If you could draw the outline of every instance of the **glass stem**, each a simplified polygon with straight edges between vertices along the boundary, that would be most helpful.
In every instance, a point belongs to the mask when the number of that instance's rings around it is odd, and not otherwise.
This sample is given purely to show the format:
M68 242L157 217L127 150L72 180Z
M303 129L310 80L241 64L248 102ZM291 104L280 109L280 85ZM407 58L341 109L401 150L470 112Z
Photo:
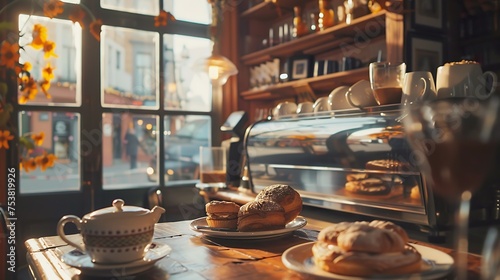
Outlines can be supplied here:
M459 207L457 212L456 229L456 246L455 244L456 252L456 267L455 271L457 280L467 280L467 271L468 264L467 260L468 250L468 229L469 225L470 203L472 195L470 191L466 191L461 194Z

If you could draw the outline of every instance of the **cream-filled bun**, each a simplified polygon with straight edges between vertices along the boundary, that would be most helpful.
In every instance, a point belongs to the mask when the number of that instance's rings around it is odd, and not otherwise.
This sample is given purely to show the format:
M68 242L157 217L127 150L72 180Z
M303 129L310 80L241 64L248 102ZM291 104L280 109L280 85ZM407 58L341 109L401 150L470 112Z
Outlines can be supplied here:
M333 273L350 276L365 277L379 274L395 275L402 274L415 273L420 271L422 266L421 256L414 248L407 244L408 237L405 231L400 227L390 222L380 221L375 221L371 222L347 222L335 224L323 229L318 236L318 240L314 245L312 249L313 257L315 265L323 270Z

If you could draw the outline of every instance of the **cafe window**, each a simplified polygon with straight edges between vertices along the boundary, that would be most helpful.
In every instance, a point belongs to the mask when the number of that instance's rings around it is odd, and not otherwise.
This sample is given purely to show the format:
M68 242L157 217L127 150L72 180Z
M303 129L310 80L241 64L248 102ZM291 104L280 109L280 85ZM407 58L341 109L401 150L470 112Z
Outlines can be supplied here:
M195 73L194 61L211 53L212 44L208 37L210 18L210 4L205 0L188 1L170 0L129 1L125 0L101 0L99 5L90 5L86 7L93 17L103 20L99 40L88 34L89 25L82 28L68 18L69 11L80 4L78 0L64 2L66 12L51 19L39 13L31 14L32 8L29 3L24 6L18 20L20 33L19 44L27 47L21 50L20 63L29 61L34 65L31 74L37 79L42 78L44 65L50 61L54 75L47 95L40 93L33 99L27 98L19 91L19 137L41 132L45 132L43 145L37 148L33 153L54 155L55 165L44 169L20 170L20 193L27 194L72 191L79 191L88 173L100 171L102 178L97 188L107 190L138 188L147 188L174 181L198 179L197 171L199 147L211 145L212 134L211 87L207 75ZM55 43L57 57L45 59L42 52L30 48L32 30L37 23L47 27L48 38ZM154 26L155 18L161 9L171 12L176 18L176 23L166 28ZM95 147L100 147L98 156L95 155Z

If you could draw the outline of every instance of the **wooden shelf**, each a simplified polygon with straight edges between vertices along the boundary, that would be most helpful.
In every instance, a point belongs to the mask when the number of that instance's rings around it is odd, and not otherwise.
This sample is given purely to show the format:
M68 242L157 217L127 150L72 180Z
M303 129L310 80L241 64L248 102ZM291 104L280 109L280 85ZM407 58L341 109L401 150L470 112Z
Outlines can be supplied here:
M271 1L267 0L248 9L241 13L240 17L247 19L270 20L276 19L278 17L285 15L293 15L293 7L302 5L302 0L279 0L279 7ZM281 15L279 14L281 11Z
M385 34L385 11L364 16L354 20L350 25L344 23L336 25L325 30L312 34L306 35L300 38L242 56L241 60L244 65L254 65L265 62L275 57L283 58L292 56L300 53L311 54L316 54L325 49L322 45L328 45L332 44L337 47L350 38L354 41L358 39L366 39L378 37ZM265 1L263 4L269 3ZM334 41L339 40L339 42Z
M275 99L279 97L283 98L296 96L301 93L300 90L305 87L308 87L315 92L329 92L341 85L351 85L360 80L364 79L369 80L368 69L367 67L353 70L334 73L320 76L282 83L270 86L264 88L254 89L242 92L241 95L245 100L266 99Z

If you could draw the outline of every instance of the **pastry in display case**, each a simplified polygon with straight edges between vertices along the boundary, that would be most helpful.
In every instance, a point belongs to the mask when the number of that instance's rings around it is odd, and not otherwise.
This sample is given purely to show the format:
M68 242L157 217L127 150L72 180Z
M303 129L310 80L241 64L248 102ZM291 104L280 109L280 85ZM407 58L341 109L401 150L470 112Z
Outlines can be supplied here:
M299 192L306 205L416 224L431 237L439 237L453 225L453 216L445 200L432 192L417 167L418 158L411 151L404 132L399 104L383 106L376 106L363 109L351 109L299 115L282 118L272 118L259 121L251 125L247 130L244 142L247 158L247 167L252 190L257 193L266 186L274 184L288 184ZM473 196L471 215L475 222L484 222L490 220L498 220L499 184L490 183L486 185Z

